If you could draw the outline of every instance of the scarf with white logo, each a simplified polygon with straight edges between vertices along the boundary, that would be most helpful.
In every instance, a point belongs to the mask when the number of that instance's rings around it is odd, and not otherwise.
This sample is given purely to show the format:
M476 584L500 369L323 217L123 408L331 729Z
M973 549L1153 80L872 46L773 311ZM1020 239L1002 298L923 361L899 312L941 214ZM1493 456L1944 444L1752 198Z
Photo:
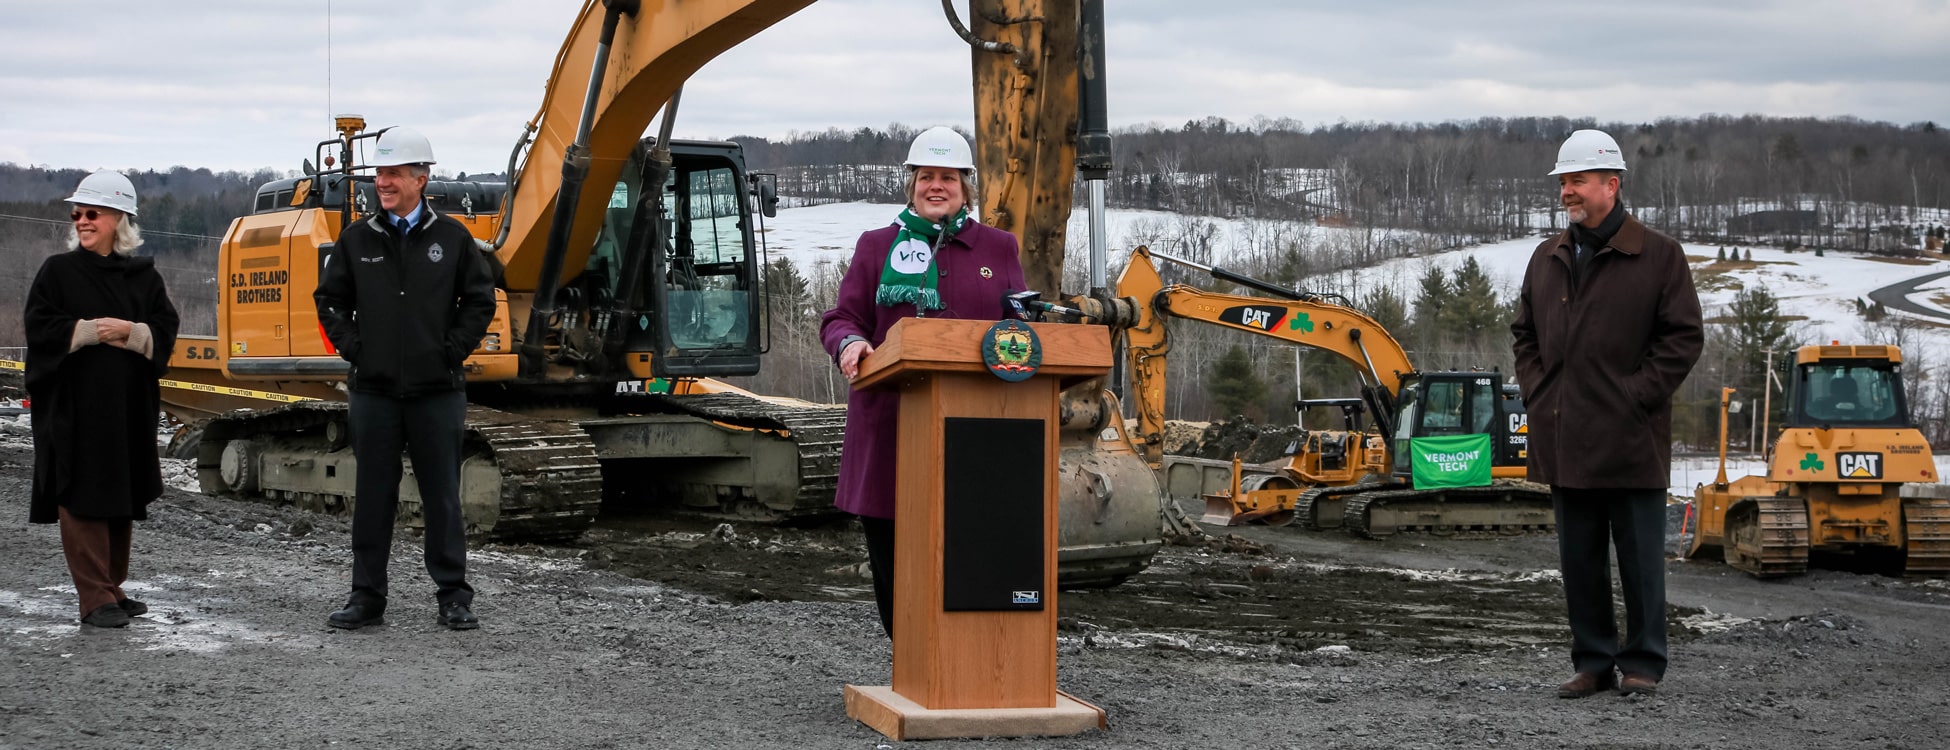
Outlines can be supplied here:
M938 271L934 253L969 222L966 206L960 210L944 226L929 221L915 213L910 206L899 214L900 229L890 249L876 294L876 304L888 306L909 302L921 310L939 310L943 307L938 290Z

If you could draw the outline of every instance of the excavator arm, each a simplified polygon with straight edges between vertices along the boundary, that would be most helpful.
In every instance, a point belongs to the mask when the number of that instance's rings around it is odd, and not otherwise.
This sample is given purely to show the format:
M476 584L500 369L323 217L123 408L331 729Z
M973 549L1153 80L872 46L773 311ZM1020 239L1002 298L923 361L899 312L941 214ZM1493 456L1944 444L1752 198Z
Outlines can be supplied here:
M1165 285L1152 257L1161 255L1141 246L1135 250L1116 286L1117 300L1110 305L1086 298L1071 301L1095 318L1125 329L1128 364L1142 450L1154 467L1162 462L1164 386L1171 343L1164 317L1196 320L1274 338L1335 354L1355 367L1363 382L1363 395L1382 435L1392 435L1396 395L1415 370L1402 346L1380 324L1358 310L1317 297L1277 290L1295 299L1276 299L1212 292L1185 285ZM1228 278L1221 269L1206 269Z
M540 111L530 125L536 131L523 168L510 178L507 237L498 249L510 290L533 291L542 275L551 217L555 215L567 165L581 163L587 170L570 224L562 267L581 268L600 230L609 195L622 168L656 114L690 76L716 56L809 5L814 0L687 0L683 2L587 0L552 69ZM596 67L607 21L613 28L603 69ZM592 92L578 71L601 76L601 84ZM586 148L572 154L580 130L586 130Z

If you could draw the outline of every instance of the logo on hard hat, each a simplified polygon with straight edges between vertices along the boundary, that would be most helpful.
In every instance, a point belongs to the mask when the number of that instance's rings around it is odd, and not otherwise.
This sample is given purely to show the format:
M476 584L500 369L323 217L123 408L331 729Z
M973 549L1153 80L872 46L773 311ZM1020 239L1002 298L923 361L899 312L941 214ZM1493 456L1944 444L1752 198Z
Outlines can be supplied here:
M947 156L951 151L951 149L943 147L929 147L930 152L936 155Z

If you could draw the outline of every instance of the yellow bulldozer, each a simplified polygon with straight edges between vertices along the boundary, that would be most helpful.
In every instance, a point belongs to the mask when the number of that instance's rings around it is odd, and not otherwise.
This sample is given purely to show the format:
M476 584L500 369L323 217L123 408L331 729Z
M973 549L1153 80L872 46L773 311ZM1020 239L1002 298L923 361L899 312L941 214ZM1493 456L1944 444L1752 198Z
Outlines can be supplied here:
M695 512L737 519L786 521L831 514L844 409L745 392L716 378L757 373L768 338L758 244L762 218L774 214L777 181L750 172L736 143L673 140L681 84L711 58L810 4L812 0L691 0L681 3L589 0L577 16L549 78L541 109L516 141L505 182L433 181L426 190L427 205L465 224L498 269L496 314L486 336L465 363L469 408L461 503L470 533L504 539L572 539L589 527L605 500L629 504L648 496ZM232 221L220 248L218 333L179 339L174 376L192 386L165 392L168 413L193 427L182 442L205 490L344 513L355 500L342 383L348 367L325 339L312 298L324 252L350 222L379 209L363 154L376 136L357 115L336 120L337 136L317 143L302 176L263 184L249 214ZM984 219L1021 234L1031 280L1061 275L1061 235L1069 207L1043 198L1070 194L1077 145L1041 131L1077 119L1076 51L1051 40L1076 37L1077 9L1072 1L1031 39L982 19L974 32L1015 39L977 60L978 120L996 136L978 140L977 155L985 177ZM1063 428L1059 576L1065 586L1113 583L1143 569L1162 544L1157 480L1118 429L1105 429L1118 409L1095 387L1070 393L1073 418ZM410 476L401 484L404 515L417 514L416 486ZM642 137L659 110L664 113L655 138Z
M1763 579L1805 573L1814 554L1836 555L1865 560L1886 571L1916 576L1942 576L1950 572L1950 487L1941 484L1930 447L1911 418L1901 372L1902 354L1896 346L1803 346L1795 352L1788 410L1763 476L1748 476L1728 482L1725 465L1725 420L1723 411L1720 470L1715 482L1698 488L1694 503L1696 522L1687 544L1686 556L1697 559L1723 558L1729 566Z

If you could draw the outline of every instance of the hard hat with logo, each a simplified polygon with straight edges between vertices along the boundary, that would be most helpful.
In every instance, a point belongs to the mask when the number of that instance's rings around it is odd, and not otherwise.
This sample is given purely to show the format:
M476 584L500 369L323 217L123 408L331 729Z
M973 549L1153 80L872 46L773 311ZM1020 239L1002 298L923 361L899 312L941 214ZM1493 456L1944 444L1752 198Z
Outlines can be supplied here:
M1555 169L1547 174L1551 176L1574 172L1593 170L1612 170L1623 171L1627 170L1619 145L1611 136L1599 130L1581 129L1571 134L1560 147Z
M395 126L381 131L377 139L374 156L370 162L371 166L378 167L408 165L430 165L436 163L429 140L417 131L406 127Z
M137 195L131 181L119 172L104 169L95 172L84 178L66 201L70 203L110 208L131 216L137 215Z
M950 128L937 126L920 133L912 143L905 165L911 168L926 166L945 167L971 172L975 169L970 146L962 136Z

